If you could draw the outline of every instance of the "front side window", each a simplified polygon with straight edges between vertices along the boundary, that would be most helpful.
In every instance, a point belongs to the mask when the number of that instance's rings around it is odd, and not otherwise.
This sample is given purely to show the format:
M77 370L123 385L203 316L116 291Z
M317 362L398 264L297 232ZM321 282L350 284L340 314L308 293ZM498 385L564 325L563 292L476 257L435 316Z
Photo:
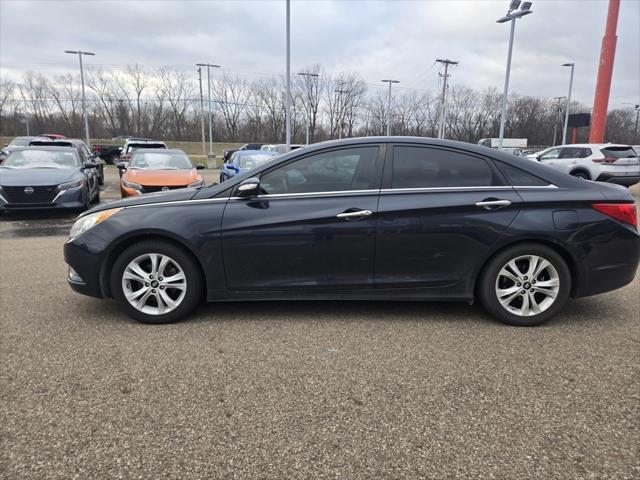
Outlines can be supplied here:
M249 169L254 168L259 165L264 163L274 158L274 154L267 152L263 153L247 154L239 154L234 158L233 163L237 165L240 169Z
M546 160L551 160L558 159L561 152L561 148L556 148L548 151L540 156L539 159L543 161Z
M261 178L260 184L263 194L305 193L359 190L377 188L376 182L380 175L375 166L379 147L371 146L342 149L311 155L264 174Z
M488 186L500 184L489 164L481 158L453 151L422 147L404 146L394 147L394 152L391 188L433 188L479 186Z

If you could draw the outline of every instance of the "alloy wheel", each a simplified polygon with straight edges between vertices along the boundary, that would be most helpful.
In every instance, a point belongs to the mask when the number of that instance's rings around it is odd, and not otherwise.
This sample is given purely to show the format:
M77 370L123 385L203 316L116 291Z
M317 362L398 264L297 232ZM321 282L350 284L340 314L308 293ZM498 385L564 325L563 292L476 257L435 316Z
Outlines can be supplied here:
M152 315L163 315L176 309L183 302L187 289L187 279L182 267L173 259L167 255L156 253L149 253L139 256L132 260L126 267L122 275L122 290L127 301L136 309L144 313Z
M524 317L537 315L548 309L555 301L560 289L560 277L554 265L543 257L535 255L525 255L516 257L503 266L497 276L495 284L495 292L498 300L504 309L513 314Z

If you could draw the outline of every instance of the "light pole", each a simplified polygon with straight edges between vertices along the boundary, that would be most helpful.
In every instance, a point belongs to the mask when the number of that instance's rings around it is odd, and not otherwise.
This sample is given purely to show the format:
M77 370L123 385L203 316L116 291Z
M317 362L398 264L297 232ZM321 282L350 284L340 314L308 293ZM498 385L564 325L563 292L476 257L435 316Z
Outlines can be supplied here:
M506 119L507 101L512 54L515 29L515 20L533 12L530 9L532 2L521 2L521 0L511 0L508 12L505 16L497 20L497 23L502 23L511 22L510 34L507 61L504 88L502 102L501 117L498 148L502 150L504 135L504 131Z
M566 100L565 113L565 117L563 130L563 134L562 145L566 145L566 138L568 126L569 108L571 98L572 88L574 73L575 63L566 63L561 66L572 68L571 69L569 87L568 95Z
M301 72L297 74L305 78L305 87L307 98L308 104L307 108L306 131L306 145L309 145L310 113L310 104L311 98L310 100L311 95L310 88L310 78L318 78L319 74L308 72Z
M384 83L388 83L388 103L387 118L387 122L386 135L390 137L391 115L391 106L392 92L391 94L392 88L392 84L396 83L400 83L398 80L386 79L382 80L380 80Z
M291 143L291 88L290 55L290 0L286 0L286 81L285 118L285 124L286 130L285 135L286 151L289 152Z
M204 155L206 155L206 146L205 133L204 110L203 94L202 83L202 67L198 67L199 84L200 104L201 135L202 153Z
M84 123L86 140L89 147L91 146L88 119L86 108L85 88L84 81L83 64L82 57L83 55L94 56L95 53L86 51L76 50L65 50L65 53L70 54L78 55L79 61L80 70L81 78L82 100L82 106Z
M634 135L637 136L639 132L638 131L639 124L640 118L640 104L636 104L625 102L624 105L632 105L636 113L635 124L634 131Z
M562 110L560 102L567 97L563 96L560 96L558 97L554 97L555 100L557 100L556 111L557 115L555 120L554 123L554 131L552 147L556 145L557 133L557 127L561 120L561 112Z
M209 152L208 154L210 158L214 155L213 148L213 130L212 123L211 100L211 89L210 72L210 68L222 68L218 65L205 63L197 63L196 66L203 67L207 66L207 82L208 104L208 115L209 137Z

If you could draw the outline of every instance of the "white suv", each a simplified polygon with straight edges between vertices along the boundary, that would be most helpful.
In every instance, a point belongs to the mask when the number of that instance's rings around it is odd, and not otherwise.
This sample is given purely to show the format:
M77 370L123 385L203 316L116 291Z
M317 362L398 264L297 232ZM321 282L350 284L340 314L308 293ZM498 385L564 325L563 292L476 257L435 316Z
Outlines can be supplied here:
M637 154L631 146L614 144L573 144L564 146L552 147L527 157L550 167L580 178L613 183L630 186L640 182L640 161Z

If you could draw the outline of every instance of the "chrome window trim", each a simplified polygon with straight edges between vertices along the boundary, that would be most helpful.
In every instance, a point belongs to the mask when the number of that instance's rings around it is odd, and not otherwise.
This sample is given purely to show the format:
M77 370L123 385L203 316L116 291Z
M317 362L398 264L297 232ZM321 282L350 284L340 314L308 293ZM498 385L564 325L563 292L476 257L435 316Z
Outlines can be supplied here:
M310 197L313 196L322 197L338 195L349 195L353 194L357 195L401 193L416 193L470 191L496 191L518 189L527 189L531 190L542 189L558 189L556 185L551 184L546 186L500 186L478 187L439 187L417 188L352 190L321 192L313 192L282 194L268 194L251 197L257 199ZM127 209L131 208L164 206L166 205L187 204L212 203L224 202L232 200L241 200L246 201L251 199L247 197L230 196L230 197L196 199L182 200L126 206L121 208Z

